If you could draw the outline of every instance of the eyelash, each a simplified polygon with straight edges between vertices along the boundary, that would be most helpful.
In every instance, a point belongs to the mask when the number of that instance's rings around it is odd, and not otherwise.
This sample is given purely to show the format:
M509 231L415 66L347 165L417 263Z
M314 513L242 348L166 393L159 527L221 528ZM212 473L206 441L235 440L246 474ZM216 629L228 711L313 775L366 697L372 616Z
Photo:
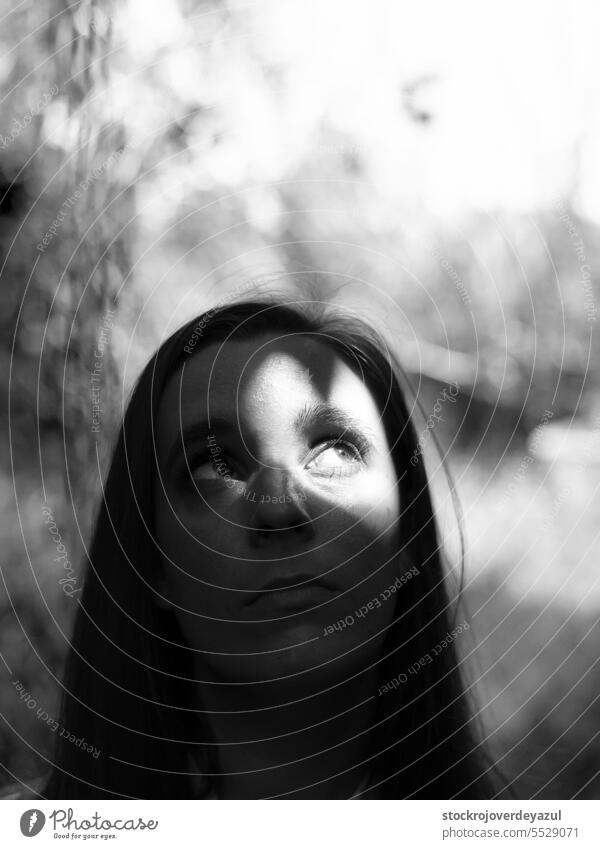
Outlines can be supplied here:
M212 462L214 464L221 462L227 466L228 473L230 473L232 469L232 465L229 461L229 456L225 452L221 453L216 457L210 455L204 452L200 451L199 452L191 454L187 459L184 470L185 474L193 473L198 466L201 466Z
M364 459L368 451L369 445L366 439L358 434L353 434L348 438L344 438L340 436L332 435L320 438L316 441L311 450L321 445L325 449L337 446L343 446L353 449L357 455L356 459Z

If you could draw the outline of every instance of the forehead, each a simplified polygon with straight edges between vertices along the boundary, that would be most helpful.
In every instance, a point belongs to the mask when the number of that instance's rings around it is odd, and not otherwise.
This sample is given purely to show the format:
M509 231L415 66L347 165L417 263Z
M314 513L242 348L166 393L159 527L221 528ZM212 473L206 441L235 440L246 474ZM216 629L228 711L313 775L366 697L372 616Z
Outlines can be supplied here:
M279 337L274 334L264 334L251 339L210 344L190 357L181 370L171 377L161 400L159 418L162 430L184 427L199 419L226 418L243 423L259 419L270 425L281 423L308 403L326 403L346 411L372 429L380 418L375 402L366 384L328 344L312 336L301 334Z

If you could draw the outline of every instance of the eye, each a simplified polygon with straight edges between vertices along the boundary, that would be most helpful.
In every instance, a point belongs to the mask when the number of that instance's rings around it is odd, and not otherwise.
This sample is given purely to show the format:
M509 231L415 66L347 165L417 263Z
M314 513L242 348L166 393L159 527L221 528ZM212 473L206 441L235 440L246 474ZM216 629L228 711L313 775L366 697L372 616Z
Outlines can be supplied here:
M221 480L226 482L232 479L241 479L241 474L237 471L227 455L221 454L215 457L204 454L189 458L186 474L194 481L217 481Z
M320 446L318 451L308 463L306 469L318 475L325 477L342 477L349 476L359 471L363 461L363 457L359 448L351 442L334 438L327 441L324 445Z
M220 476L215 463L211 460L202 460L204 461L190 462L189 467L191 477L197 480L209 480L218 479Z

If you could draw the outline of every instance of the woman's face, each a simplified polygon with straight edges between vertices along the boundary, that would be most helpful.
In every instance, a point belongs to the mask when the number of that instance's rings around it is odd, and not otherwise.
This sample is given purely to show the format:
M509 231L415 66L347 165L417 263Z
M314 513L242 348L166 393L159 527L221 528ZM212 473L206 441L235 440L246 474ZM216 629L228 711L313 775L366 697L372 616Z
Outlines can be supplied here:
M367 386L326 344L311 336L268 334L246 340L212 344L190 357L170 380L161 400L156 432L159 473L155 496L157 538L163 553L163 576L158 589L173 607L187 644L208 654L197 655L218 680L265 681L304 671L329 679L356 672L378 656L401 591L392 587L402 571L397 553L399 501L397 480L380 414Z

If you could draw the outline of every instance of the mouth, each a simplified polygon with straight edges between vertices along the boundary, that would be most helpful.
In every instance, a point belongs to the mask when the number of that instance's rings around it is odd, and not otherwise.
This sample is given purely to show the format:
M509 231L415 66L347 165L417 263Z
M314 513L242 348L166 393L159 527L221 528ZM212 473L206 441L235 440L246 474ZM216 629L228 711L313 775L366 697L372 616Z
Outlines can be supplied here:
M257 610L261 609L302 610L324 603L332 598L335 593L335 589L323 579L312 576L300 575L289 577L281 577L267 584L247 601L247 605Z

